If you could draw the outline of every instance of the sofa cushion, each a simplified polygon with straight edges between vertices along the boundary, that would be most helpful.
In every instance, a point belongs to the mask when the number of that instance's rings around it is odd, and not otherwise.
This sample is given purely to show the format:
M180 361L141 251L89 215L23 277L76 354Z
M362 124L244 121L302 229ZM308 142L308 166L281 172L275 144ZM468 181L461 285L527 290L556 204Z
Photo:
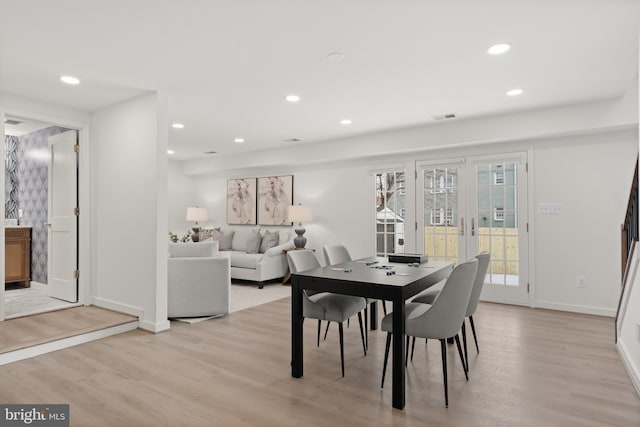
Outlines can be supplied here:
M262 238L262 242L260 246L260 252L263 253L267 252L271 248L279 245L279 234L276 230L276 232L265 231L265 232Z
M244 251L230 251L231 266L241 268L256 269L258 264L264 256L264 254L249 254Z
M235 230L231 245L231 250L236 251L246 251L247 246L247 242L252 232L252 230L248 228L239 228Z
M218 241L206 241L208 242L188 243L169 243L169 257L172 258L195 257L213 257L218 255Z
M260 248L262 239L262 235L260 234L259 230L253 230L249 236L246 242L246 252L249 254L255 254L260 252Z
M214 229L211 235L211 240L218 241L219 245L219 250L226 251L231 249L232 240L234 235L235 231L232 230L228 231L223 231L219 229Z

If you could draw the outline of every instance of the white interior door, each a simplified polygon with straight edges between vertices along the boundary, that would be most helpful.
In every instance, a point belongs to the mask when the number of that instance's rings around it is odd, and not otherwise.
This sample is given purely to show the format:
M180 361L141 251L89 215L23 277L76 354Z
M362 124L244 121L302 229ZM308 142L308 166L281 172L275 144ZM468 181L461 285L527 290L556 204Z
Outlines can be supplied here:
M77 143L77 131L69 131L48 138L50 161L48 179L48 226L49 230L48 239L48 283L50 291L50 296L70 302L78 302L77 273L78 267L77 244L78 217L75 210L78 206L77 187L78 177L77 173L78 169L77 154L74 149Z

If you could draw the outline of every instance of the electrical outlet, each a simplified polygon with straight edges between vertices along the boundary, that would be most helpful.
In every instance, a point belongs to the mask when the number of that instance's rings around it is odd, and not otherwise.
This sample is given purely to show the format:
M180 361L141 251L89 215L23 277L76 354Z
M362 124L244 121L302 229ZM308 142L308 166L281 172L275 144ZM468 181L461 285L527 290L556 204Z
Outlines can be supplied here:
M577 287L580 288L587 288L586 280L584 276L577 276Z
M538 204L538 213L542 215L560 215L562 211L561 206L558 204Z

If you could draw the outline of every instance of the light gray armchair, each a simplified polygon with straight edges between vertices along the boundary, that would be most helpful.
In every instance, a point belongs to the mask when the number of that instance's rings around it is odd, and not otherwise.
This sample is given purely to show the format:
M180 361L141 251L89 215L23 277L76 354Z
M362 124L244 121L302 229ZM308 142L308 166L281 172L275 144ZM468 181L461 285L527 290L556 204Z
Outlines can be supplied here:
M196 317L228 314L230 305L230 258L218 255L218 241L207 241L196 243L169 243L168 273L168 317Z

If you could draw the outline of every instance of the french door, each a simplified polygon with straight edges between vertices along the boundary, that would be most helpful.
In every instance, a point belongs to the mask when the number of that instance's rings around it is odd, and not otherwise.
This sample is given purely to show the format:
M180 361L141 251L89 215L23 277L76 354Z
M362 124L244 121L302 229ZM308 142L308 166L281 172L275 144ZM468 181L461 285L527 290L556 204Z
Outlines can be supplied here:
M491 260L481 298L486 301L528 305L528 261L527 186L526 153L502 156L472 157L432 162L416 162L417 222L417 249L428 255L430 259L462 262L484 251L490 252Z

